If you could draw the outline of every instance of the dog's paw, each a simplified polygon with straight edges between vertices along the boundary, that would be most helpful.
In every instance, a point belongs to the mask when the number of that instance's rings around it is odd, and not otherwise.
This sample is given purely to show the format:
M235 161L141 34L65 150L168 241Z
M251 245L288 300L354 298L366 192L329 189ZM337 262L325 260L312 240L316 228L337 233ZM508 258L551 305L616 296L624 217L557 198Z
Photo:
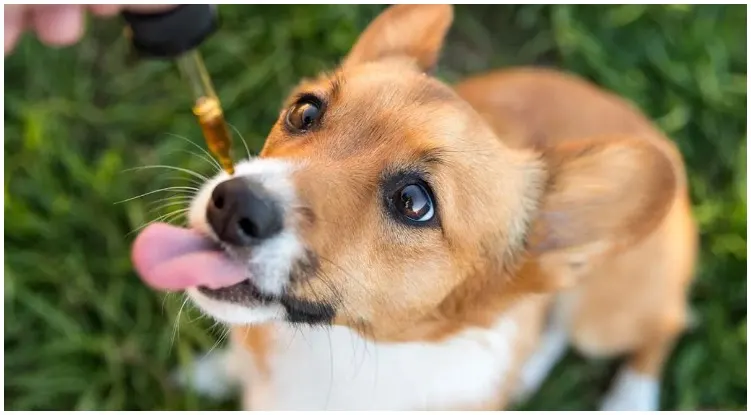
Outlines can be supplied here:
M189 366L175 370L172 375L172 383L185 390L190 390L202 396L218 400L223 400L232 396L235 392L238 385L238 381L228 364L228 352L216 350L214 352L203 356L196 360Z
M629 368L622 369L602 403L600 409L602 411L657 411L659 406L659 383L657 379L637 373Z

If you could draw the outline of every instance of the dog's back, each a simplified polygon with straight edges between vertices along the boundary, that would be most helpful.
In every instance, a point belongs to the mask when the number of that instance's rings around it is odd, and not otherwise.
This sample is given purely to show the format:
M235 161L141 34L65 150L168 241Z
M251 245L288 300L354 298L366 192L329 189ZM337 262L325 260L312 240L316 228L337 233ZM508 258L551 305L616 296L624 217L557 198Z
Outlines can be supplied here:
M547 148L571 140L585 139L606 140L625 135L639 137L658 147L671 162L676 180L675 190L664 195L673 198L672 207L666 212L655 212L655 226L647 229L635 226L632 233L623 235L624 245L619 251L602 256L594 263L575 263L548 258L538 270L561 288L545 333L522 374L517 392L522 398L535 391L554 364L562 355L568 342L590 357L606 357L628 354L631 358L606 404L615 409L625 400L640 402L644 409L654 408L657 403L657 382L663 365L676 339L688 324L688 290L693 277L698 238L696 226L692 217L685 170L682 158L674 143L662 135L644 115L624 100L576 77L548 69L521 68L487 73L467 79L456 86L457 92L483 116L505 143L513 147L532 148L545 154ZM636 199L639 192L647 189L634 189ZM591 221L599 221L596 214Z

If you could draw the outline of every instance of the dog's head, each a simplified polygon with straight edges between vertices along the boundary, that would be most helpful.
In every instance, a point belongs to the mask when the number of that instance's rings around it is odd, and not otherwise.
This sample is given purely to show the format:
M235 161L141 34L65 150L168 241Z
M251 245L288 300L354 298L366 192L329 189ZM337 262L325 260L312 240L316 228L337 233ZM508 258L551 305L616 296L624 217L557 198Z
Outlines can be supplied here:
M648 183L665 169L649 147L619 140L574 143L554 150L545 156L504 146L479 115L448 86L427 74L435 64L452 19L451 6L399 6L388 7L366 30L336 71L302 82L286 101L259 157L238 163L234 177L222 174L205 184L191 206L190 226L220 242L230 258L246 270L248 279L225 288L189 288L193 300L213 317L229 323L242 324L278 319L292 322L345 325L379 339L434 338L466 326L488 324L516 294L538 289L540 277L524 277L518 270L530 251L538 256L551 253L562 261L586 259L603 249L619 232L643 221L662 199L638 196L629 201L628 194L645 194L634 186ZM654 163L640 170L633 163Z

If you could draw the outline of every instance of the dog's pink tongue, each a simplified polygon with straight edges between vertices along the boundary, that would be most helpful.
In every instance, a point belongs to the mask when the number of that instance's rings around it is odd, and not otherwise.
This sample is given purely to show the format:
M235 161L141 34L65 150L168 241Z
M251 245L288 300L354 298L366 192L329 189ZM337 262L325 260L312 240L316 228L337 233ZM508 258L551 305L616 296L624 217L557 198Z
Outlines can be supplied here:
M132 252L132 259L136 269L144 281L153 288L161 290L183 290L190 287L203 286L214 289L233 285L244 280L247 276L243 267L230 260L208 240L194 231L156 222L142 231L135 241Z

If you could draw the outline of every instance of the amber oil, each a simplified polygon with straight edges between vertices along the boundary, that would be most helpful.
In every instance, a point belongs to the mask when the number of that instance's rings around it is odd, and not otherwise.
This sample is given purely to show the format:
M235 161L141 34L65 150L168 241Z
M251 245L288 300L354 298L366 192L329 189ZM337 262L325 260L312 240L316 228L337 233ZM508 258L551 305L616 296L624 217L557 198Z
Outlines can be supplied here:
M198 121L209 150L217 157L223 169L230 175L234 174L234 166L231 154L232 138L224 117L223 111L219 100L214 91L211 81L200 54L197 50L193 50L177 58L178 66L185 79L189 82L195 101L192 110Z

